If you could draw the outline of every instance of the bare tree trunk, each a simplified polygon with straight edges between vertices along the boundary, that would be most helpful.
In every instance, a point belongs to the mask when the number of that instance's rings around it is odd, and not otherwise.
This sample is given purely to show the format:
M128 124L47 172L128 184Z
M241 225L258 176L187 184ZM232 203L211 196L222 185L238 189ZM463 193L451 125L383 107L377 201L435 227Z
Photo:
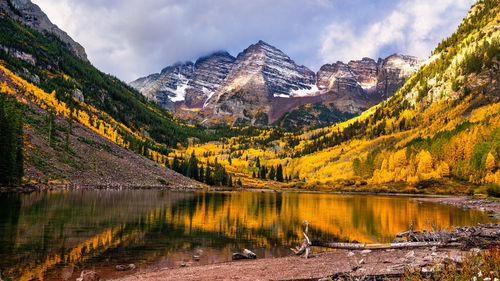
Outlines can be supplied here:
M360 250L365 249L401 249L408 248L431 247L435 246L438 247L453 247L460 246L460 243L454 243L432 242L407 242L393 243L371 244L343 243L330 242L318 240L313 239L311 246L317 246L336 249Z
M478 224L477 226L463 227L458 227L451 231L443 230L439 231L433 226L433 231L413 231L413 220L409 230L397 234L397 240L393 243L367 244L331 242L314 239L311 240L308 236L308 222L304 221L306 226L303 233L304 237L301 246L291 250L297 255L302 255L307 259L310 254L310 246L316 246L337 249L357 250L372 249L404 249L426 247L453 247L465 249L473 247L479 247L486 248L497 243L500 239L500 226L498 223L490 224ZM406 240L400 239L405 237Z

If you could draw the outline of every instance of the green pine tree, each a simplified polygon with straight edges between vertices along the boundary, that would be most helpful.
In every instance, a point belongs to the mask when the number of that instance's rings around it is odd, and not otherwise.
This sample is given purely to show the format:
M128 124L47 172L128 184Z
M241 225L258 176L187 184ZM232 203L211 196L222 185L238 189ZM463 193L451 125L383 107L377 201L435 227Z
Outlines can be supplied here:
M23 113L24 109L16 100L9 97L4 94L0 94L0 185L12 185L20 183L24 174L24 163L23 140Z
M281 164L280 163L277 167L276 174L276 180L280 182L284 182L283 173L283 168Z
M276 174L274 166L271 166L271 168L269 172L268 177L270 180L274 180L276 176Z

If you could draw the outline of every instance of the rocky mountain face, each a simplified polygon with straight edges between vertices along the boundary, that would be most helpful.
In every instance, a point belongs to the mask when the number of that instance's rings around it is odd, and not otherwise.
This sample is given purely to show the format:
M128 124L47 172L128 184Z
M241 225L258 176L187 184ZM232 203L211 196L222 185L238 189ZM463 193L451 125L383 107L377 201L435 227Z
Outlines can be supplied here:
M32 28L40 32L49 32L55 34L62 42L66 43L72 52L81 59L88 62L86 51L80 44L76 42L65 32L60 29L50 21L46 14L41 10L39 6L33 3L29 0L0 0L0 9L13 19L27 25Z
M154 101L166 108L173 109L173 103L175 102L184 100L185 91L189 82L194 72L194 64L190 61L185 63L179 63L165 68L159 73L153 74L143 78L138 79L130 83L131 86L140 90L143 95L150 100Z
M160 73L141 78L129 84L147 97L176 112L178 116L206 124L223 123L242 125L257 125L264 126L274 123L275 125L292 124L295 129L299 123L306 125L326 125L357 114L393 95L404 83L405 79L417 70L423 61L414 57L396 54L377 61L367 58L346 63L340 62L323 65L316 74L306 67L298 65L280 50L262 41L245 48L235 59L226 52L218 52L206 57L198 59L196 63L188 62L167 67ZM304 107L303 105L317 103L324 105ZM301 117L301 121L289 119Z
M423 60L410 56L395 54L383 59L379 58L377 62L370 58L364 58L361 60L351 61L347 64L340 62L323 65L318 72L318 88L323 91L340 93L347 92L356 97L363 96L376 103L378 103L393 95L404 83L406 79L418 70Z
M269 125L269 115L272 110L272 100L276 97L290 97L297 91L311 89L315 82L315 74L305 66L299 66L280 50L262 41L250 46L238 55L228 75L224 80L223 85L207 102L200 114L205 122L214 123L222 120L227 123L231 123L239 125Z
M374 60L370 58L364 58L360 60L354 60L347 63L339 62L323 65L317 73L317 87L320 92L320 101L321 105L307 106L301 106L284 113L275 124L287 129L293 130L300 129L299 123L303 126L326 126L336 122L343 121L354 116L392 96L404 83L407 78L417 71L423 61L415 57L395 54L383 59ZM300 122L296 119L300 117Z
M141 91L141 93L149 99L155 101L161 105L174 111L176 110L176 102L178 107L181 105L191 108L198 108L203 107L205 101L215 93L221 86L232 66L235 58L226 52L217 52L208 56L200 58L194 63L192 62L179 63L165 68L159 73L150 75L146 77L138 79L130 83L131 86Z
M378 60L378 72L376 90L375 94L370 96L370 97L376 101L381 101L390 97L400 88L404 85L406 79L418 70L423 62L423 60L415 57L403 55L392 55L384 60Z
M276 96L290 96L294 90L310 89L315 82L315 74L305 66L299 66L280 50L260 40L259 42L249 47L239 54L232 68L224 82L224 86L221 92L226 92L237 89L244 89L248 91L259 90L266 92L269 98Z

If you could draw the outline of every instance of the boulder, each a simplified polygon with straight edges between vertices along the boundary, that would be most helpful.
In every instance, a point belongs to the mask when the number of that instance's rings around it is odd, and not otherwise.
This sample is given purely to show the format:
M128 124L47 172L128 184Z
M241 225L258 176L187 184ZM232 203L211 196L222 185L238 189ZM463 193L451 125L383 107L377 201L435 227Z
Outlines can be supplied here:
M80 102L84 102L84 97L83 93L79 88L78 90L77 88L72 90L72 95L74 99L79 101Z

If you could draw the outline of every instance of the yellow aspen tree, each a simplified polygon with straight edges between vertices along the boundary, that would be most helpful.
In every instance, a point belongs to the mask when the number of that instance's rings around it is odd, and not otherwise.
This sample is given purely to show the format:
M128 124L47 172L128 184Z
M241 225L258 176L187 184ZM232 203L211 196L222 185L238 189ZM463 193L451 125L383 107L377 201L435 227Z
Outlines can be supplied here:
M428 173L432 171L433 161L430 152L423 150L418 155L418 166L417 171L420 173Z
M440 177L448 177L450 174L450 170L449 165L445 162L441 162L437 169L437 172Z
M489 152L486 159L485 166L486 170L488 171L492 171L494 170L496 165L495 164L495 159L492 153L490 152Z
M394 165L397 169L398 167L400 168L404 167L407 165L406 148L403 149L398 151L394 154L394 160L393 158Z

